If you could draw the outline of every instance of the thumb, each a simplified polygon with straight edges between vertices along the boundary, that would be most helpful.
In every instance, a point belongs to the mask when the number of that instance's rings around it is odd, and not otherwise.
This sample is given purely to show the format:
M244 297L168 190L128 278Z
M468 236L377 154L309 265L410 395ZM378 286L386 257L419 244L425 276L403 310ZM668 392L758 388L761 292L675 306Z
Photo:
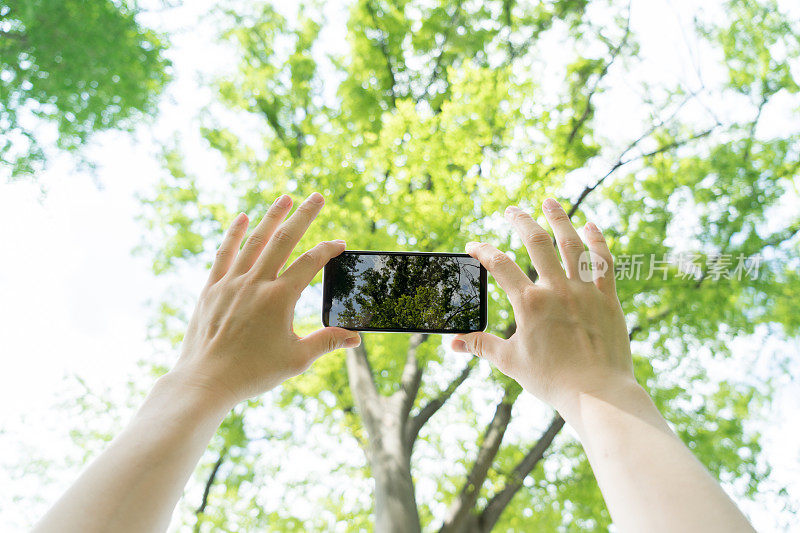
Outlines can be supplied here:
M497 366L506 347L506 340L495 335L483 332L474 332L472 333L456 335L451 344L453 350L459 352L467 352L476 355L489 361Z
M361 344L361 336L356 332L342 328L334 327L326 327L317 330L302 338L300 341L306 348L310 356L314 359L324 354L340 348L352 348Z

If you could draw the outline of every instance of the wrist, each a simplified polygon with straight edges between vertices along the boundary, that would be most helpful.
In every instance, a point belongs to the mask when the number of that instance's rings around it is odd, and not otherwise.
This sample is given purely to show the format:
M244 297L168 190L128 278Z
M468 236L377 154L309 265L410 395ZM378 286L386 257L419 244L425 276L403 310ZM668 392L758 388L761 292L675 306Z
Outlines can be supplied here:
M652 407L652 402L648 394L638 383L632 375L624 375L605 378L602 384L594 387L581 387L566 395L556 407L560 415L580 434L584 431L586 421L608 409L620 409L628 411L637 411L648 405Z
M223 417L239 402L232 392L216 381L200 373L191 371L187 369L176 367L159 378L153 388L153 394L168 396L178 403L185 405L197 406L209 414L221 414Z

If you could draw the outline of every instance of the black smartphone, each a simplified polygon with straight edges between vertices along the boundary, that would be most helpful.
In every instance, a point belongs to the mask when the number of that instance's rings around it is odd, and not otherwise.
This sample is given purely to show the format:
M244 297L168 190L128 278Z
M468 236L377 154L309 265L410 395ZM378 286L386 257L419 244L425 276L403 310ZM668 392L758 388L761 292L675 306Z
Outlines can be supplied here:
M485 330L487 320L487 273L478 261L466 254L447 253L362 251L346 251L331 260L324 269L322 319L324 326L334 326L363 331L447 333L462 333Z

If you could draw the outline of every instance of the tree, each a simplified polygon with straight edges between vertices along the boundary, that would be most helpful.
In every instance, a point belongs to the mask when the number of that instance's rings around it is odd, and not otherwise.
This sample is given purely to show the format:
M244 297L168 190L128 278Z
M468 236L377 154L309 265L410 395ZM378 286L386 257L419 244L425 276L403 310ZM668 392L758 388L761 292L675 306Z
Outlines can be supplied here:
M4 133L0 139L0 161L5 175L12 179L34 173L44 167L47 156L36 130L43 120L57 127L56 145L60 149L75 153L95 132L118 128L130 129L145 116L156 113L157 99L169 78L169 61L164 57L165 43L162 36L142 26L137 20L138 9L125 0L2 0L0 4L0 125Z
M636 373L668 420L715 476L738 487L741 497L752 497L769 472L756 434L746 424L767 400L768 385L757 380L715 379L705 365L734 358L730 342L762 329L794 339L800 332L800 279L788 260L797 253L800 218L780 214L800 167L798 130L772 137L759 131L760 119L777 96L793 98L799 91L788 61L800 54L799 30L773 0L727 0L724 20L697 26L705 41L719 53L727 80L691 93L678 86L645 86L642 104L650 112L639 131L611 140L597 130L597 100L615 76L625 76L637 69L637 43L630 27L630 7L589 0L441 2L355 0L349 8L346 54L330 53L319 44L324 17L312 6L287 19L269 4L254 1L228 13L229 28L222 36L235 45L242 59L235 74L218 81L219 99L231 112L263 124L263 135L243 135L228 116L207 119L202 134L228 165L225 187L206 187L175 149L165 153L169 175L145 205L159 271L207 257L225 222L237 209L257 214L283 190L299 197L320 190L330 201L299 249L331 236L346 237L351 249L460 251L467 240L484 239L511 250L533 279L535 275L520 244L498 229L495 218L508 203L534 210L543 197L561 192L576 223L591 213L606 225L621 270L618 287L634 344ZM227 419L202 469L202 504L185 518L200 531L206 524L221 528L332 529L335 523L381 531L602 530L611 522L579 444L560 433L565 422L552 412L539 422L540 434L510 432L521 391L516 384L468 359L458 370L432 336L369 334L360 347L322 359L305 376L284 385L276 401L294 415L324 426L336 442L328 453L355 440L363 448L366 465L339 460L349 484L368 474L372 480L372 498L364 502L336 482L323 497L302 484L284 490L288 502L305 496L314 506L314 514L267 501L259 490L279 469L259 473L262 425L273 396L250 402ZM489 329L506 336L516 328L507 300L492 288ZM722 275L726 257L758 258L760 273L737 280ZM570 58L561 62L541 44L555 38ZM735 101L742 112L721 114L712 102ZM488 413L476 396L491 389L497 400ZM472 436L452 444L453 429L467 426ZM670 253L690 258L679 264L658 261ZM284 437L296 447L305 437L295 429ZM302 331L316 319L307 316L296 325ZM414 489L424 480L425 497ZM477 371L490 379L470 380ZM443 409L450 419L436 421Z
M467 261L441 256L407 256L391 255L376 261L370 256L345 255L333 262L331 270L331 314L336 323L349 327L428 329L468 331L480 327L480 264L472 258Z

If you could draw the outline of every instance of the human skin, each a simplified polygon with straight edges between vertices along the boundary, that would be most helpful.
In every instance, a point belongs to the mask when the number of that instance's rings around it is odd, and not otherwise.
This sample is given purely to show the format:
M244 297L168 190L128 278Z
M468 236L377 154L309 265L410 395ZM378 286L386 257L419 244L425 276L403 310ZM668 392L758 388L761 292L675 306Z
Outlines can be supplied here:
M221 421L236 403L271 389L288 378L304 372L318 356L338 348L358 346L359 334L340 328L322 328L300 339L292 330L294 307L301 293L327 261L345 250L345 241L323 242L304 254L279 275L287 259L323 205L323 197L315 192L283 223L293 203L286 194L277 199L239 251L249 221L243 213L236 218L224 238L184 338L182 352L174 368L158 380L130 424L83 473L34 528L39 532L136 532L165 530L184 486Z
M485 243L467 243L467 252L483 264L510 298L518 328L508 340L483 332L458 335L452 340L455 351L470 352L490 361L502 372L515 380L527 391L554 407L578 434L616 527L622 532L725 532L754 531L751 525L724 491L669 427L643 388L634 379L628 333L615 287L612 257L602 234L592 222L585 226L586 247L609 266L604 275L581 279L581 261L586 261L584 244L563 208L552 198L543 203L543 213L553 231L563 263L559 261L550 235L532 217L517 207L509 207L504 214L523 241L539 278L534 284L508 255Z

